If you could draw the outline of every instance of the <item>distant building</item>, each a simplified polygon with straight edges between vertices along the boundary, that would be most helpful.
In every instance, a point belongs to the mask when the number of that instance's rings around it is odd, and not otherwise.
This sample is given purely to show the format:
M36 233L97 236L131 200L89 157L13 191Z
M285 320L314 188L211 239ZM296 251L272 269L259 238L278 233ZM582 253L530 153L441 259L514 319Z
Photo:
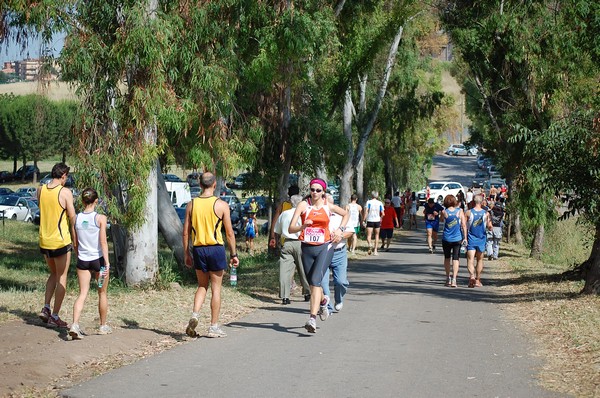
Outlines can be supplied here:
M16 61L15 64L15 71L18 76L21 80L30 81L36 80L40 72L42 63L39 59L24 59L26 60Z

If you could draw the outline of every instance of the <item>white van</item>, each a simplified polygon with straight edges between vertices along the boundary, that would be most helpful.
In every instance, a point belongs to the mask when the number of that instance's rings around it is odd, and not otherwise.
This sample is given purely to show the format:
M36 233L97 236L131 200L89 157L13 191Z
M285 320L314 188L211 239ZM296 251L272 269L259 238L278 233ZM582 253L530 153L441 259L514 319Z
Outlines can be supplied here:
M169 193L172 202L175 206L180 207L191 201L191 196L189 184L186 182L173 182L165 181L166 188Z

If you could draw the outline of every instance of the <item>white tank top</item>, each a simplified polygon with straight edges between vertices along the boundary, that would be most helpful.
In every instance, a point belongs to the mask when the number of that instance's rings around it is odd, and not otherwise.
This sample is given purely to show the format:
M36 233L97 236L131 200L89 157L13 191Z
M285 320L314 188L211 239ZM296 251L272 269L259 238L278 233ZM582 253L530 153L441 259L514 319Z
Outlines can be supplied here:
M351 203L347 206L349 206L349 217L346 228L347 227L355 228L360 225L359 224L359 216L358 205L354 203Z
M99 259L102 255L99 239L99 234L100 230L98 225L96 223L96 218L97 212L87 213L82 212L77 215L75 228L76 230L78 242L78 258L83 261L91 261Z

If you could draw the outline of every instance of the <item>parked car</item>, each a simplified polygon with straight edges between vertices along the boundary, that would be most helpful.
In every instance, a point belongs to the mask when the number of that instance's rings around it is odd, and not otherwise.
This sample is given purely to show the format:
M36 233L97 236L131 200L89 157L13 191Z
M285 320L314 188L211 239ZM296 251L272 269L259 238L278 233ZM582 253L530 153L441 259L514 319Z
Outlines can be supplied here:
M447 195L452 195L456 196L460 192L465 193L463 186L457 182L429 182L430 194L430 198L432 198L437 202L441 204ZM426 189L417 192L417 198L419 205L425 204L426 200Z
M251 173L244 173L237 176L233 184L232 188L237 189L243 189L246 183L246 179L249 178L250 174Z
M258 204L258 216L265 215L268 210L268 208L270 204L270 200L268 197L264 196L252 196L252 197L248 197L246 201L243 205L243 214L246 215L249 213L250 204L253 197L254 198Z
M16 195L5 195L0 197L0 218L4 218L22 221L32 221L34 212L38 209L37 201L32 199L20 197Z
M0 182L6 182L13 181L14 178L13 174L7 171L0 171Z
M14 194L14 191L12 189L3 187L0 187L0 195L5 195Z
M14 193L22 197L28 197L26 196L32 197L36 197L37 193L37 191L36 187L23 187L18 189L16 189L18 190Z
M469 148L462 144L453 144L446 150L446 154L456 156L474 156L477 154L477 150L475 147Z
M192 199L199 196L201 194L202 190L199 186L192 186L194 187L190 187L190 194Z
M240 201L237 197L238 196L230 195L224 195L219 197L221 199L228 203L231 212L240 212L242 209L242 205Z
M17 171L14 175L14 179L17 180L32 180L35 173L35 175L38 179L40 175L40 173L39 169L35 166L31 165L26 165L28 166L23 166L17 170Z
M67 176L67 181L66 181L64 186L70 188L74 188L76 179L74 173L69 173ZM52 178L51 174L46 174L40 181L39 185L44 185L49 183L52 179Z
M474 177L472 182L472 186L480 189L488 178L488 174L486 172L482 171L477 171Z
M502 178L494 178L488 180L484 183L482 188L487 191L489 191L490 190L493 185L497 188L499 188L506 185L506 180Z
M198 187L200 186L199 179L202 173L194 172L187 175L186 180L190 187Z
M177 175L173 174L163 174L163 179L164 177L165 182L185 182L182 180Z

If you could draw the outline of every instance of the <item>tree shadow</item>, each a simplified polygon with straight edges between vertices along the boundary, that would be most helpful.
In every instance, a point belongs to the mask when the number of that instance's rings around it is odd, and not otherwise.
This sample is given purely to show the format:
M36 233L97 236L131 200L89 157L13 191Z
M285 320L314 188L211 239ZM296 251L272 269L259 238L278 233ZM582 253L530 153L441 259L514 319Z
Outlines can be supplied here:
M276 332L293 334L299 337L305 338L311 335L307 332L300 332L296 330L299 329L304 330L304 327L285 327L278 323L259 323L237 322L233 322L226 325L230 327L245 328L250 328L267 329L276 331ZM272 310L272 307L267 309Z
M168 336L179 342L185 341L186 334L182 333L168 332L154 328L145 328L140 326L138 322L132 319L125 318L121 317L120 320L125 324L124 329L130 329L145 330L153 332L160 335Z
M57 332L57 336L63 340L68 340L68 330L64 328L50 328L39 318L37 313L35 313L18 309L9 309L4 306L0 306L0 313L6 313L14 315L23 320L25 324L45 328L49 330L53 330Z

